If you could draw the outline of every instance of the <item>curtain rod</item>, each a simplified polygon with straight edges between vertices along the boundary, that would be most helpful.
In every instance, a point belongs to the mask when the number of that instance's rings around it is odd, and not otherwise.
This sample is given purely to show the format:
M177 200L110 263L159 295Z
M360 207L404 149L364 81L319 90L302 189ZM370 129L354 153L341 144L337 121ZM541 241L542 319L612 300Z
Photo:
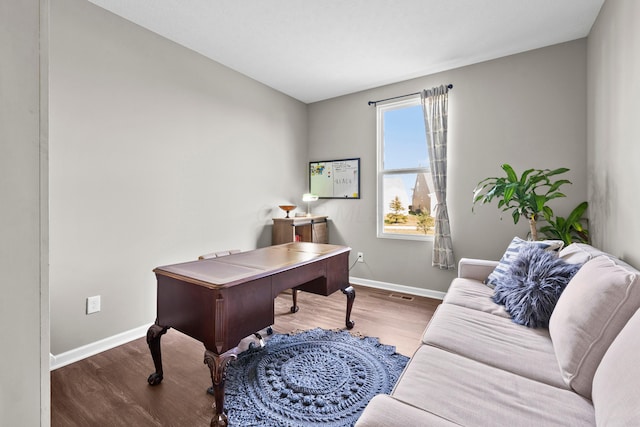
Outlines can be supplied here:
M396 99L415 95L418 95L422 92L417 92L415 93L407 94L380 100L374 101L368 101L368 105L376 105L377 103ZM453 86L453 85L448 83L447 88L452 90Z

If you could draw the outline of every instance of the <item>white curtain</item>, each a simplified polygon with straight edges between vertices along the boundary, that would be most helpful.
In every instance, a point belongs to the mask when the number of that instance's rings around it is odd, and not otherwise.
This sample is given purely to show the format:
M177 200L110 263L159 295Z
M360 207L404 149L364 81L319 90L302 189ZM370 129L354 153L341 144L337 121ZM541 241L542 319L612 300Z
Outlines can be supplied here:
M421 98L425 120L425 125L431 172L433 180L436 199L435 214L435 234L432 261L432 266L442 269L454 269L455 267L446 198L447 168L447 130L448 108L448 88L444 86L422 91Z

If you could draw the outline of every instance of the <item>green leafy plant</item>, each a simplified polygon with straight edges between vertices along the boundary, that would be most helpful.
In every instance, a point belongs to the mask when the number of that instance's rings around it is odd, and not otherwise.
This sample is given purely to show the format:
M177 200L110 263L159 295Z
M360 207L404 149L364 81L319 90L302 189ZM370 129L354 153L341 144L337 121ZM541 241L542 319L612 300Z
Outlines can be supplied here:
M584 224L587 220L582 218L589 205L586 201L579 204L569 215L566 219L559 216L553 217L545 212L544 217L548 224L540 228L540 232L543 233L546 238L563 240L566 246L574 242L583 243L589 243L589 233Z
M501 166L507 177L489 177L479 182L474 190L473 205L491 203L495 198L498 202L498 208L504 212L510 211L515 225L523 217L528 220L532 240L538 240L537 227L537 220L541 214L553 217L553 210L547 205L550 200L566 196L558 190L563 184L572 184L567 179L560 179L552 182L552 177L565 173L570 170L566 168L560 168L552 170L530 169L525 170L520 177L508 163Z

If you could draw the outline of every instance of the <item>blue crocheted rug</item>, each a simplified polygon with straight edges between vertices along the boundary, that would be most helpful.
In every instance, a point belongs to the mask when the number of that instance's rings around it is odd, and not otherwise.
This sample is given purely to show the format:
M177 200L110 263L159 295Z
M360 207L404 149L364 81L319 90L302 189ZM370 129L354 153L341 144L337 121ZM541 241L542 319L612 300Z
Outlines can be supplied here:
M230 426L288 426L292 427L313 426L353 426L372 396L382 393L389 393L406 365L408 358L395 352L395 347L380 344L377 338L358 338L345 331L334 331L315 329L291 335L279 334L270 338L264 348L252 348L242 353L228 366L225 387L225 402Z

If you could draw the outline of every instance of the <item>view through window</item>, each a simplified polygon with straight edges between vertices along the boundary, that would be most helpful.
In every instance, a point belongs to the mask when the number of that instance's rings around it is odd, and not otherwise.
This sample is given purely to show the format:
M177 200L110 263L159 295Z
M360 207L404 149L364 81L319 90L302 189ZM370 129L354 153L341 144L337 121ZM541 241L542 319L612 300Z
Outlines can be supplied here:
M434 220L432 213L436 202L430 170L423 112L419 96L377 106L378 138L378 237L413 239L431 239L434 232Z

